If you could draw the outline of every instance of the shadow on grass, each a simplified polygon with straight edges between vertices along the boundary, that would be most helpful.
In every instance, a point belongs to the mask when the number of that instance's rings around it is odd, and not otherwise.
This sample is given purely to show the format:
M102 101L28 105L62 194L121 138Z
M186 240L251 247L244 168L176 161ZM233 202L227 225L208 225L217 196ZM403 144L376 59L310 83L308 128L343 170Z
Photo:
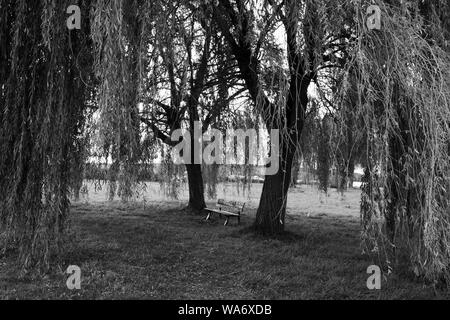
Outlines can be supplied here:
M433 290L411 279L394 277L383 283L383 290L377 292L369 291L366 286L367 275L366 270L373 262L361 254L359 236L358 221L354 219L327 217L317 220L302 216L290 221L284 234L272 238L255 234L252 229L254 211L244 217L240 226L233 224L224 228L222 220L204 221L205 216L186 211L175 204L160 204L143 206L113 203L105 206L74 205L72 217L72 237L65 253L60 260L60 270L46 280L22 283L14 280L14 267L9 258L0 260L0 298L18 298L22 297L68 299L80 298L93 299L316 299L378 299L429 298L435 297ZM70 294L65 286L64 270L69 265L78 265L82 270L82 291Z

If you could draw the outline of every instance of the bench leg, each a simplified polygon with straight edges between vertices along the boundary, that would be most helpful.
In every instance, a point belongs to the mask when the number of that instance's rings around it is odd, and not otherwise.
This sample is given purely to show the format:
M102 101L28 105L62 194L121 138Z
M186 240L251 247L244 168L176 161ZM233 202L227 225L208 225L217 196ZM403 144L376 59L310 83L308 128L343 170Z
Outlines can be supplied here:
M211 216L211 213L209 213L205 220L206 221L210 220Z
M227 217L225 222L224 225L225 226L227 226L229 221L229 217Z

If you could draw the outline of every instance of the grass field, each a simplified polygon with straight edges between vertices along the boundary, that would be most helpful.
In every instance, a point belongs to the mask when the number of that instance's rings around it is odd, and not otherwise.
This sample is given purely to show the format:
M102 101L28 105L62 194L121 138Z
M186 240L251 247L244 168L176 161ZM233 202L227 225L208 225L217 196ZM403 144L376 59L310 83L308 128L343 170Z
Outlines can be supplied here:
M359 212L360 190L352 189L342 195L335 190L337 189L331 189L328 196L317 191L317 187L304 186L300 186L289 191L287 206L289 215L298 215L306 214L311 216L324 214L336 216L344 216L359 217ZM217 199L234 200L246 203L246 207L257 208L262 190L262 184L252 184L250 192L241 185L234 183L218 184L217 191ZM166 201L166 198L160 184L152 182L138 188L136 200L138 202ZM98 190L93 183L87 183L88 190L88 194L82 197L81 201L91 203L104 203L108 198L107 187L104 185ZM188 190L186 186L179 192L178 203L183 204L188 200ZM209 201L211 205L215 201Z
M357 191L353 191L343 199L337 193L323 199L310 189L291 193L286 235L277 239L269 239L256 236L249 231L255 212L255 207L251 205L241 225L224 227L221 221L204 222L204 216L195 215L183 209L183 202L157 201L125 205L117 201L109 203L100 201L101 195L92 196L89 202L85 200L73 204L71 219L71 236L63 257L51 274L43 278L19 278L12 257L0 259L0 299L241 299L415 299L446 298L406 273L395 273L384 280L380 291L369 291L366 286L367 275L366 270L373 262L361 253L359 237L359 218L353 213L353 207L357 208ZM70 265L79 265L82 271L82 290L74 292L67 290L65 270ZM312 210L308 207L318 204L322 206ZM304 200L303 208L297 204ZM329 214L333 211L340 214Z

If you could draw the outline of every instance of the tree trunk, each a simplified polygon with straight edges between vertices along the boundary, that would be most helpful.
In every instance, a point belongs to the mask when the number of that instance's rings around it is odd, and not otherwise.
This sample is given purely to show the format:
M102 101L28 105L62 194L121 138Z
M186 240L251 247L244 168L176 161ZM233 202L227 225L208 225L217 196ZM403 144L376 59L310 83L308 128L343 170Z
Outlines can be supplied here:
M280 169L276 175L266 176L254 226L256 232L266 235L274 235L283 233L284 231L286 211L287 197L291 181L291 177L293 161L296 151L296 146L284 143L280 151Z
M206 208L205 200L204 195L204 184L202 174L201 165L197 164L191 164L186 166L188 178L189 196L189 208L195 211L200 211Z
M292 187L296 187L297 185L297 181L299 177L300 169L300 163L298 153L294 158L294 160L292 172L291 185Z
M354 189L353 188L355 177L355 173L354 175L355 169L355 159L354 155L351 155L349 162L348 177L348 186L350 189Z

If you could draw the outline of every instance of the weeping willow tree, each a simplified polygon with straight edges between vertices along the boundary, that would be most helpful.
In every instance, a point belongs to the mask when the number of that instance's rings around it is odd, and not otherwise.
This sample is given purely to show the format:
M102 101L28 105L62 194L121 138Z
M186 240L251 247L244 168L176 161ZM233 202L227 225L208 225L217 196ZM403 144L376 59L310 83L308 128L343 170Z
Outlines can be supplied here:
M95 74L98 80L97 107L98 105L100 131L105 158L111 159L108 176L111 200L116 193L123 201L128 201L135 193L138 180L138 167L141 157L140 136L139 100L143 70L142 65L142 58L145 51L143 33L152 31L144 29L149 25L146 20L147 16L139 13L150 11L150 4L143 1L132 1L126 3L122 0L105 1L99 0L93 4L91 12L91 36L94 42Z
M188 144L195 147L182 150L191 154L185 156L189 161L182 161L186 171L189 193L189 209L199 212L206 207L204 195L205 191L205 182L201 159L195 151L196 147L201 147L201 143L196 138L196 130L202 134L218 124L230 102L240 94L242 90L229 91L236 81L234 74L235 65L230 65L227 45L217 34L217 27L212 23L211 8L200 1L179 0L168 3L161 2L151 8L158 13L154 19L155 28L152 34L147 57L150 74L146 80L147 93L143 100L142 122L161 141L171 148L183 141L172 141L172 135L181 129L185 130L183 140L189 138ZM214 177L217 173L217 165L213 165L208 171L207 184L213 194L215 185ZM167 177L168 182L173 177Z
M433 281L444 279L448 282L450 273L450 179L450 56L441 35L445 35L437 10L426 16L422 13L424 2L379 1L382 12L382 30L367 31L364 6L358 14L358 37L340 92L344 95L351 94L352 87L356 92L356 108L352 109L356 117L363 119L363 130L367 133L366 158L367 165L362 203L363 240L367 251L377 253L389 270L394 269L398 262L409 261L411 268L417 275ZM351 106L344 104L344 111Z
M66 25L66 10L72 1L45 1L3 0L0 3L1 13L0 32L2 51L0 84L1 92L0 165L0 237L3 254L14 248L19 248L19 259L25 272L33 267L44 271L48 269L51 255L59 250L66 226L66 219L69 209L70 169L71 157L76 151L76 141L84 122L83 110L88 93L87 85L89 77L88 41L86 32L68 32ZM85 1L82 7L84 14L89 9L89 2Z
M318 78L321 70L332 68L339 63L339 57L346 45L341 39L350 37L348 25L353 23L353 4L346 1L309 1L240 1L220 0L215 2L215 20L229 45L238 64L241 77L244 81L257 111L267 128L279 130L280 151L277 159L280 170L275 174L266 176L254 226L257 231L269 235L283 232L285 227L286 207L288 191L291 184L293 162L300 143L310 99L308 92L311 84L319 83ZM274 61L272 72L264 73ZM277 36L282 35L286 40L277 41Z
M179 141L172 141L171 137L176 130L184 129L188 132L190 141L186 141L192 148L189 156L189 163L185 163L189 192L189 208L199 212L206 207L204 196L204 184L201 165L193 146L197 147L198 143L195 138L196 123L200 122L202 115L200 106L209 76L210 66L209 57L213 55L212 44L212 32L207 14L198 5L195 1L188 1L182 0L168 3L159 3L151 8L158 12L153 21L155 29L151 36L151 42L148 47L148 64L151 74L146 80L148 91L143 101L143 109L141 120L154 135L164 143L171 148L177 145ZM173 166L174 159L170 159L170 151L163 160L164 172L171 174L177 170ZM174 176L166 176L163 182L169 182L168 186L171 188L177 185ZM186 134L182 139L188 139Z

